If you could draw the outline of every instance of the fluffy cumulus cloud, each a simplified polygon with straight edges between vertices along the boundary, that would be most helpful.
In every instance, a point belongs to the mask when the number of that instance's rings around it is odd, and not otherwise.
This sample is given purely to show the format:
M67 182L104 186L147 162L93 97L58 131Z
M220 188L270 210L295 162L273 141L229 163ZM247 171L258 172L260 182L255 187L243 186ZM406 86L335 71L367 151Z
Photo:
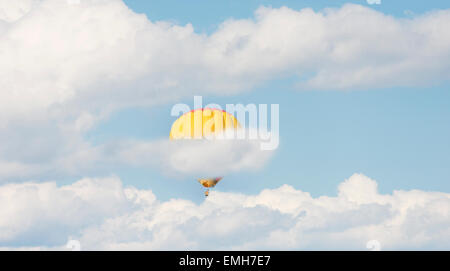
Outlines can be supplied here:
M11 114L50 109L66 115L71 108L97 111L139 104L151 104L194 93L228 93L248 89L267 80L283 76L298 76L300 87L308 89L342 89L424 84L448 79L450 43L448 25L450 21L450 11L437 11L410 19L398 19L359 5L346 5L341 8L316 12L311 9L294 10L284 7L277 9L262 7L257 10L253 19L227 20L211 35L195 33L192 25L176 25L165 22L153 22L144 15L133 13L121 0L83 0L75 6L68 1L52 0L35 1L23 0L19 1L2 1L0 7L0 59L1 110ZM65 105L63 110L58 105Z
M360 174L355 174L339 185L337 196L313 197L308 193L287 185L274 189L263 190L258 195L248 195L215 191L200 204L179 198L160 202L150 190L141 190L131 187L124 187L119 179L114 177L102 179L84 179L70 185L58 187L55 183L29 183L4 185L0 187L0 246L4 249L66 249L65 245L69 237L80 241L82 249L90 250L105 249L109 250L124 249L226 249L366 249L367 241L377 240L383 249L448 249L450 242L450 194L415 190L407 191L395 191L391 194L379 194L376 181Z
M255 170L261 168L269 159L272 155L273 151L262 150L261 145L259 140L224 140L186 140L176 141L162 140L154 142L124 142L121 144L112 146L112 149L104 148L102 151L115 160L121 163L127 163L137 166L141 165L144 166L149 165L158 166L168 173L191 174L203 176L214 175L222 175L243 170Z
M29 12L33 7L33 6L38 4L40 0L22 0L14 1L4 0L0 0L0 20L7 22L13 22L19 19Z
M107 171L112 168L129 167L150 167L172 177L201 176L214 176L227 174L240 171L255 171L267 164L275 150L261 150L261 140L237 139L231 140L189 140L171 141L167 139L142 141L132 140L122 140L109 142L95 146L86 143L80 142L67 151L54 150L59 153L56 158L44 159L49 154L43 153L46 149L38 145L35 156L29 150L19 151L24 148L16 144L8 147L19 147L15 155L27 159L23 162L0 161L0 176L6 181L18 181L33 177L40 179L46 176L67 176L83 174L96 174ZM32 147L40 142L33 142L29 144ZM45 147L52 149L50 145Z
M56 182L9 184L0 187L0 203L6 207L0 209L0 239L3 244L13 243L18 244L38 244L46 240L51 243L57 241L82 228L91 225L100 224L109 217L122 214L131 207L132 203L128 201L121 183L116 177L100 179L83 179L71 185L58 187ZM39 237L42 233L46 237Z

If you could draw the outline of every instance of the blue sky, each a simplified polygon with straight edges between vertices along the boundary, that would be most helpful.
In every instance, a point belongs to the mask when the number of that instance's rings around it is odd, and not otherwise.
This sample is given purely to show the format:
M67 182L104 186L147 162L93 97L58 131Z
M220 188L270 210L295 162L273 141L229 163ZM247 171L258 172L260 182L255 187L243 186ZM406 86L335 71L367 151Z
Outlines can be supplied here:
M449 249L450 237L450 36L450 3L446 1L384 1L370 6L366 1L241 1L47 0L0 1L0 92L0 184L0 249L64 249L68 239L79 240L84 249L109 250L296 249L367 249L366 243L374 240L387 249ZM203 96L203 104L279 104L280 145L275 151L262 151L251 142L186 145L168 140L174 118L170 113L174 104L183 103L193 107L195 95ZM225 171L224 178L206 199L196 177Z
M414 13L422 13L437 9L445 9L449 7L448 2L443 0L417 1L400 0L396 1L383 1L380 5L374 4L370 5L364 0L355 1L335 0L304 0L300 1L290 0L280 1L260 0L238 1L239 0L215 1L197 0L186 2L182 2L174 0L164 1L154 1L126 0L125 3L136 12L140 13L144 13L152 20L159 20L172 21L181 24L193 24L198 32L204 32L209 33L219 26L222 21L232 18L239 19L252 17L255 10L260 6L268 6L278 8L282 6L286 6L294 9L311 8L317 11L329 7L339 7L347 3L351 3L369 6L375 9L394 16L402 17L409 16L407 11L411 11Z
M448 91L449 84L440 82L431 86L417 87L393 87L368 90L364 88L340 92L297 90L293 80L288 78L270 81L249 90L244 94L229 97L204 96L205 103L214 102L224 106L228 103L280 104L281 144L275 155L264 169L256 172L241 172L228 175L218 189L225 191L232 191L255 194L265 188L274 188L284 183L309 191L314 195L334 195L340 182L354 173L363 173L377 180L381 191L387 193L400 189L416 189L449 192L450 188L450 131L450 95ZM183 24L192 23L196 32L213 32L222 21L231 18L249 18L259 5L277 7L284 5L294 9L309 7L319 10L329 6L338 7L346 1L317 1L225 1L221 2L195 1L189 4L173 3L169 1L147 2L130 0L125 2L136 12L146 14L150 20L165 20ZM151 108L130 109L115 113L111 118L101 123L87 135L94 140L101 140L124 137L151 139L166 137L175 118L170 116L171 103ZM197 183L188 180L174 181L152 169L138 168L127 169L115 172L130 184L143 188L150 188L161 198L181 197L199 201ZM444 1L431 1L426 3L419 1L383 1L382 5L367 5L373 8L395 16L406 16L402 11L409 10L420 13L446 7ZM193 96L179 100L193 107ZM167 183L173 183L179 189L168 189ZM364 1L352 1L364 5Z
M209 101L224 105L231 103L280 104L280 145L272 159L262 171L248 173L236 173L227 177L218 189L227 191L239 191L247 193L256 193L265 188L274 188L283 182L310 191L314 195L332 195L336 193L337 185L344 179L356 172L371 176L378 181L380 191L387 193L400 189L416 189L450 192L450 126L450 95L446 85L420 88L392 88L367 91L331 92L298 91L283 83L275 82L247 94L234 97L211 97ZM99 125L90 135L94 139L108 139L132 135L137 138L145 139L158 138L167 136L172 122L175 118L170 116L171 105L148 109L128 110L116 114L109 120ZM196 201L198 190L197 184L188 180L174 182L179 189L168 189L166 183L171 180L148 169L128 169L118 174L138 187L151 187L161 197L186 197ZM182 101L193 107L193 99L188 98ZM148 183L151 177L165 180ZM144 125L152 118L152 126Z

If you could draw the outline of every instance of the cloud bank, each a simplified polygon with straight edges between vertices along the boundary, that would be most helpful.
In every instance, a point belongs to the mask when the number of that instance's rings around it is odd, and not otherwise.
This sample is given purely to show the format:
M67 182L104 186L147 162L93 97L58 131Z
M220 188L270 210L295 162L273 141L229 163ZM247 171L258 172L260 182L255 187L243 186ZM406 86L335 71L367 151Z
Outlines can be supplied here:
M122 163L126 163L137 166L158 166L167 173L187 174L199 176L218 176L240 171L245 170L255 170L264 166L273 154L274 151L261 150L260 144L260 140L227 140L181 140L177 141L163 140L152 142L125 142L121 145L113 147L115 150L114 159ZM108 151L109 155L113 154Z
M176 199L160 202L150 190L141 190L131 187L123 187L122 182L116 177L100 179L84 179L70 185L59 187L54 183L28 183L4 185L0 187L0 246L4 249L65 249L68 236L80 241L83 249L92 250L142 249L147 250L198 249L251 250L266 249L347 249L365 250L367 241L377 240L383 249L449 249L450 239L450 194L417 190L405 191L395 191L391 194L379 194L376 181L360 174L355 174L339 185L337 196L323 196L314 198L308 193L287 185L274 189L263 190L258 195L248 195L215 191L202 203L196 204L188 200Z
M39 155L43 158L50 154L43 153L42 146L38 146L36 157L29 149L22 154L16 152L15 155L25 159L25 162L16 162L0 161L0 176L5 180L19 181L35 176L40 180L44 176L68 176L80 174L96 174L108 171L112 168L131 167L150 167L172 177L201 176L208 177L221 176L234 172L258 170L268 163L275 151L261 150L261 141L245 139L223 140L184 140L172 141L166 139L158 140L124 140L112 141L95 146L87 143L80 142L70 147L69 152L56 153L54 158L40 160ZM47 148L52 149L51 144Z

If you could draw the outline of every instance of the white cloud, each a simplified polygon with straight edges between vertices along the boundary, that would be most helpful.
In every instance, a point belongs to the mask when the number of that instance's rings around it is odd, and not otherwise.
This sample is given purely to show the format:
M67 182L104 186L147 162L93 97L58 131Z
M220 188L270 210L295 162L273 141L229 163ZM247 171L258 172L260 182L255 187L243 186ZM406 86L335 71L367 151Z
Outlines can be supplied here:
M200 176L209 177L221 176L233 172L260 170L269 161L275 151L261 150L260 140L235 139L231 140L181 140L173 141L166 139L144 141L130 140L111 141L95 146L82 141L79 137L71 135L67 149L54 150L51 138L47 141L48 147L38 140L28 141L24 139L26 143L22 146L18 143L0 147L14 161L0 160L0 181L18 181L33 178L42 179L46 177L70 176L90 173L109 172L111 168L130 167L152 167L172 177ZM53 144L59 143L53 139Z
M415 190L407 191L395 191L391 194L381 194L377 191L376 182L363 175L355 174L339 185L338 195L333 197L323 196L315 198L308 193L286 185L276 189L267 189L256 195L248 195L215 191L200 205L184 199L173 199L164 202L158 201L151 191L122 186L118 178L86 179L59 188L53 183L32 183L4 185L0 187L0 246L4 249L65 249L68 236L80 241L83 249L280 249L353 249L366 250L366 243L371 240L379 241L383 249L448 249L450 238L450 194Z
M106 218L124 213L130 210L131 204L128 200L126 194L127 190L122 188L120 180L116 178L107 178L103 179L84 179L67 186L57 187L55 182L10 184L1 186L0 193L0 201L2 205L0 209L0 242L4 244L19 243L38 244L42 242L52 243L57 242L83 227L103 223Z
M120 1L85 0L78 5L68 5L66 1L46 0L41 2L29 1L2 1L1 14L21 14L26 12L26 16L4 15L0 18L8 18L0 34L1 109L4 114L30 113L34 110L59 110L64 114L76 110L100 111L142 104L148 105L195 93L228 93L248 89L267 80L289 75L299 75L299 85L307 89L343 89L428 84L448 79L450 42L447 26L450 20L449 11L437 11L410 19L398 19L359 5L346 5L341 8L315 12L310 9L294 10L284 7L277 9L262 7L257 10L254 19L227 20L211 35L197 34L191 25L182 26L161 22L151 22L143 15L132 12Z
M16 21L21 18L26 14L35 6L39 3L40 0L17 0L13 1L7 0L0 0L0 20L2 20L8 22L12 22Z
M376 4L378 5L381 4L381 0L367 0L367 3L371 5Z
M199 176L218 176L233 172L245 170L255 170L261 168L269 159L272 155L274 151L261 150L260 144L260 140L227 140L181 140L175 141L163 140L152 142L127 142L112 147L110 151L106 146L103 151L109 153L104 156L111 156L116 160L134 165L156 165L163 169L168 173L191 174Z

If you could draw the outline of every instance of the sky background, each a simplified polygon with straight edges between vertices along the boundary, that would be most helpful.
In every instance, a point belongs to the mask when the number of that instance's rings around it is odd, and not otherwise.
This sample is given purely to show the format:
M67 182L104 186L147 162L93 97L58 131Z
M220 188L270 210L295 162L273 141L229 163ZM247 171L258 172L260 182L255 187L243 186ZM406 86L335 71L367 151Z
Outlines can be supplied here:
M204 96L204 104L215 103L224 106L228 104L280 104L280 146L274 157L265 168L257 172L241 172L228 176L218 189L254 194L265 188L274 188L283 183L307 190L315 196L336 194L337 184L354 173L363 173L377 180L381 191L388 194L396 189L417 189L450 192L450 119L450 96L447 82L433 82L431 86L378 88L369 91L364 88L339 92L328 90L316 92L296 89L294 80L288 78L273 80L248 90L244 94L227 97L215 96ZM277 8L284 6L294 9L311 8L318 11L330 7L339 7L348 1L195 1L187 3L176 1L129 1L124 2L137 13L145 13L151 21L161 20L183 25L192 24L196 32L208 34L215 31L223 21L231 18L239 19L252 17L253 12L261 5ZM134 137L142 139L154 139L168 136L172 122L177 118L169 116L173 103L152 108L130 109L118 112L89 132L88 136L95 140L102 140L120 137ZM133 185L143 188L151 188L160 198L182 197L199 202L198 185L194 182L173 182L180 188L173 190L167 189L167 182L171 182L170 178L148 169L125 169L116 173ZM380 5L369 5L363 1L349 1L352 3L364 5L397 17L407 17L406 11L424 13L437 9L448 8L449 4L444 1L385 1ZM193 106L193 97L187 97L176 101ZM152 125L146 125L151 120Z
M450 237L450 33L446 26L450 23L450 3L446 1L383 1L379 4L369 4L365 1L204 1L82 0L78 1L36 0L0 1L0 139L4 142L0 148L0 207L0 231L0 249L64 249L68 239L78 239L86 249L364 249L368 240L379 240L385 249L449 249ZM187 146L173 147L168 141L171 125L177 119L169 114L174 104L183 103L193 107L195 94L203 97L203 104L280 104L280 145L275 151L265 152L246 145L241 148L223 146L216 154L205 145L193 152ZM205 170L224 173L225 177L206 200L195 176L205 176ZM187 165L173 162L183 156L206 157ZM209 163L215 157L241 157L237 162L226 159L220 166ZM213 229L214 236L200 236L204 229Z

